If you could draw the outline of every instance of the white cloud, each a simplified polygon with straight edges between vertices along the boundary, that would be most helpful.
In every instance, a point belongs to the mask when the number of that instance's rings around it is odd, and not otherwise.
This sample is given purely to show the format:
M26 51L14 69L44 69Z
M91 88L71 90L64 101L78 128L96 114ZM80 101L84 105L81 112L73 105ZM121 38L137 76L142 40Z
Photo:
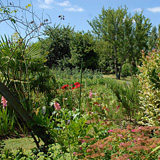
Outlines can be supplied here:
M47 5L49 5L53 3L55 1L53 0L46 0L43 2Z
M142 8L136 8L132 10L136 12L141 12L142 10Z
M48 8L53 8L54 5L57 5L61 7L65 7L63 8L65 11L76 12L80 12L84 11L84 9L75 5L72 5L69 0L66 0L62 2L58 2L54 0L38 0L39 6L41 8L50 9Z
M85 10L83 8L75 6L73 6L69 8L65 8L64 10L72 12L83 12Z
M154 13L159 12L160 12L160 7L154 7L152 8L147 8L147 10Z
M65 7L67 7L71 6L71 3L69 1L65 1L60 3L57 2L57 5Z
M39 6L41 8L48 9L53 8L53 5L52 5L54 2L54 0L43 0L45 1L41 0L38 0Z
M45 9L49 8L48 9L53 7L43 4L39 4L40 9L41 8L45 8L43 9L47 8Z

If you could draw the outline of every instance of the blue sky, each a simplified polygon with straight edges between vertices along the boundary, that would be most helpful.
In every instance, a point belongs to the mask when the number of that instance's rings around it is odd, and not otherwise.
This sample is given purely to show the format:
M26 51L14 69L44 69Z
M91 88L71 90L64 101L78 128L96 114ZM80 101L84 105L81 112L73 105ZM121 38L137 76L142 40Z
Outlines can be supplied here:
M94 17L98 16L99 13L100 15L103 5L106 10L110 7L116 9L120 6L126 6L131 14L134 14L136 11L139 12L142 10L145 17L150 19L153 26L158 26L160 23L160 0L32 0L33 8L34 12L40 17L42 16L42 11L44 16L44 18L48 14L50 17L52 22L51 26L53 26L55 23L58 24L60 23L66 25L70 25L71 27L75 27L75 31L80 31L85 30L83 31L91 30L91 28L88 23L87 20L91 21ZM10 35L14 32L8 27L7 26L4 22L0 24L0 33L1 35L6 34ZM24 6L29 3L30 3L30 0L20 0L21 1L21 5ZM59 15L63 15L65 16L65 20L61 21L58 17ZM16 1L19 2L19 0L12 0L10 1L16 3ZM7 0L0 0L5 4Z

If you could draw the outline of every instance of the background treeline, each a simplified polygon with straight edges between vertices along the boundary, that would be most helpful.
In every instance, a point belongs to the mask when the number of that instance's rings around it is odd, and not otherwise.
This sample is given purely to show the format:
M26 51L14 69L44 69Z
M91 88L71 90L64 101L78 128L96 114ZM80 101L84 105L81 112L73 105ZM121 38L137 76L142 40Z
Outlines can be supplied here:
M140 65L140 60L142 56L141 52L142 50L146 52L151 51L156 47L156 41L160 34L160 24L157 31L156 26L152 26L150 20L143 15L143 12L140 13L136 12L133 16L128 12L126 7L119 7L117 10L109 8L109 9L102 8L101 14L100 14L91 21L87 21L92 28L92 31L85 32L83 31L75 31L71 26L54 25L53 27L49 26L44 29L43 33L45 38L41 38L37 43L40 43L41 47L41 54L45 54L47 51L48 55L46 65L51 68L61 68L62 70L67 67L71 69L75 67L80 67L82 63L83 68L92 69L98 69L104 72L113 73L117 74L117 78L120 78L121 74L125 76L133 74L137 72L137 65Z

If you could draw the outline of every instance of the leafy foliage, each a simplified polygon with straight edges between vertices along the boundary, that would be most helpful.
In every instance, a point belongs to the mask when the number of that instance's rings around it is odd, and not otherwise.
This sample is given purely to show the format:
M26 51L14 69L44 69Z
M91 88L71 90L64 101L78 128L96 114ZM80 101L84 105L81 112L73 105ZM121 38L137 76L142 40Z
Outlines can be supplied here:
M66 67L70 67L69 59L71 58L70 47L70 42L72 35L74 29L69 26L65 27L65 26L54 25L54 27L49 27L49 26L45 28L44 32L43 34L47 37L44 39L40 39L40 42L42 50L42 54L46 52L48 52L47 60L46 65L50 68L61 67L59 68L63 69Z
M130 64L128 63L124 64L123 63L121 74L122 78L123 77L131 76L132 74L132 68Z
M140 74L138 75L139 81L140 91L139 98L140 96L141 111L142 121L138 123L145 125L159 125L160 123L160 80L160 49L159 51L160 41L158 44L158 48L156 51L155 49L151 52L149 52L145 57L145 53L142 51L142 55L143 57L142 62L142 66L139 67Z
M136 65L141 57L140 53L141 49L146 48L147 48L147 45L148 37L151 26L149 19L145 18L141 12L140 14L136 13L132 18L131 16L127 11L127 7L121 8L123 7L119 7L117 10L109 8L109 9L102 8L102 13L97 17L96 17L91 21L89 23L93 30L92 31L95 36L99 39L103 40L106 45L103 49L105 48L104 52L99 46L99 53L101 53L100 57L104 58L106 58L102 60L105 66L105 60L110 62L110 64L114 70L117 77L117 78L121 78L120 77L122 66L123 64L129 61L133 66L135 68ZM105 54L109 56L105 56L105 55ZM102 67L102 62L101 65Z
M71 52L71 56L70 63L75 67L81 67L81 63L82 63L82 67L85 68L90 69L94 69L98 68L98 60L97 62L98 56L94 50L94 47L95 43L94 38L89 32L87 33L82 32L78 32L74 34L70 44Z

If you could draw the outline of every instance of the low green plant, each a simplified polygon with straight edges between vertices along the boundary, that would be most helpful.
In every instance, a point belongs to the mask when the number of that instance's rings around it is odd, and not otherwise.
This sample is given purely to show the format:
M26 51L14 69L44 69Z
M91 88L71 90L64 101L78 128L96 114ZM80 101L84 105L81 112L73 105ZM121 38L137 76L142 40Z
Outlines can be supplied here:
M131 76L132 70L131 65L128 63L124 63L126 64L123 64L121 72L121 76L124 77Z
M15 118L14 114L10 115L9 111L8 113L8 109L6 106L3 110L3 108L0 108L0 135L2 136L6 136L10 134L11 133L13 133L15 125Z
M139 110L139 106L138 85L138 79L134 78L131 83L127 82L128 83L119 83L115 80L109 79L106 81L106 85L109 89L110 88L117 98L117 100L121 105L123 113L127 118L127 120L129 120L131 122L137 123L137 122L140 118L140 116L136 114Z
M86 122L89 118L91 116L84 114L85 115L79 113L81 112L77 109L75 111L69 110L65 108L63 108L58 111L54 111L52 117L54 122L53 123L54 126L52 128L50 125L51 129L51 134L55 137L55 141L60 144L61 144L62 148L67 149L65 148L69 148L69 146L76 146L78 143L78 138L83 137L88 134L88 133L92 127L91 125L87 125Z

